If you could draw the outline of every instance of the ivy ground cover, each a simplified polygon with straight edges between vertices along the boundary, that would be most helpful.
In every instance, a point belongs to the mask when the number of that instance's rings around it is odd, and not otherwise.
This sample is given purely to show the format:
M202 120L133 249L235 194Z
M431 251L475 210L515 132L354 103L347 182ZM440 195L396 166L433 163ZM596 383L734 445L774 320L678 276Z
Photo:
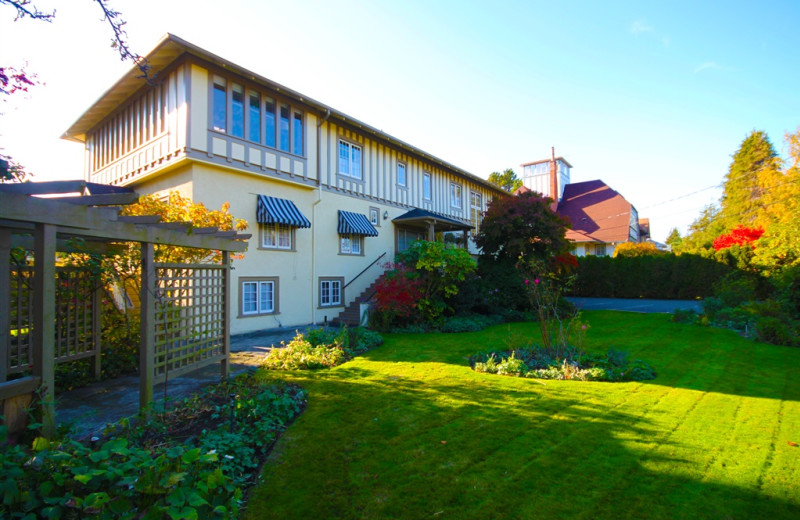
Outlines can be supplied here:
M618 383L536 380L472 372L467 359L476 352L501 347L518 335L536 338L539 332L533 323L498 325L477 333L385 335L385 345L334 369L302 372L261 373L262 378L285 378L309 390L308 408L280 439L264 468L261 482L249 497L245 518L440 519L533 518L636 519L711 518L800 519L800 349L755 343L730 331L670 322L667 315L644 315L603 311L583 314L591 327L584 347L599 353L613 346L652 363L659 375L652 381Z

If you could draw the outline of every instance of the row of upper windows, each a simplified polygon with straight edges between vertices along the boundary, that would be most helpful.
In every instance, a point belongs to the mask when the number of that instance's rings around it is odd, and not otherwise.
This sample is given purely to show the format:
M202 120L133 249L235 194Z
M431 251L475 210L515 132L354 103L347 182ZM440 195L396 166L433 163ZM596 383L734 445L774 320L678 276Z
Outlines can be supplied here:
M297 155L304 155L304 113L284 102L279 102L274 98L252 90L246 90L242 84L230 81L218 75L214 75L212 93L212 109L211 124L213 129L242 139L246 138L250 141Z
M304 155L304 119L302 111L292 108L288 103L278 102L273 98L252 90L246 90L242 84L230 81L220 75L213 76L212 114L212 127L215 131L224 132L234 137L245 139L245 134L250 141L297 155ZM338 173L343 176L358 180L363 180L363 146L339 138ZM455 209L463 209L462 184L450 183L450 206ZM397 161L396 182L399 187L408 187L407 168L406 163ZM432 201L432 174L424 171L422 182L423 200ZM480 199L480 194L471 191L471 197L476 194Z
M340 138L339 143L339 161L338 174L362 181L362 147ZM463 209L462 184L450 182L450 206L455 209ZM432 174L424 171L422 180L423 200L428 201L432 200ZM396 181L398 186L406 188L408 184L406 163L397 161ZM479 208L482 201L480 193L471 192L471 209L477 203Z

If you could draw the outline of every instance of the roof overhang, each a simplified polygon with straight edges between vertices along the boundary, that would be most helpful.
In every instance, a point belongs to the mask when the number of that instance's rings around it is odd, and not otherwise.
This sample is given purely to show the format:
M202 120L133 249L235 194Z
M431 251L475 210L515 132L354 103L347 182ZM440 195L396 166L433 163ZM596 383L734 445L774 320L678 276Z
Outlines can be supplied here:
M417 208L393 219L394 223L426 228L432 223L437 231L464 231L472 228L471 224L429 211Z
M450 170L461 176L485 187L496 195L510 196L510 194L486 180L421 150L382 131L256 73L220 57L177 36L167 33L145 57L151 67L153 77L158 78L158 74L184 54L194 56L273 89L318 111L321 117L335 120L339 123L352 127L405 152ZM102 121L147 83L139 68L134 66L106 92L64 132L61 138L79 142L85 142L87 133Z

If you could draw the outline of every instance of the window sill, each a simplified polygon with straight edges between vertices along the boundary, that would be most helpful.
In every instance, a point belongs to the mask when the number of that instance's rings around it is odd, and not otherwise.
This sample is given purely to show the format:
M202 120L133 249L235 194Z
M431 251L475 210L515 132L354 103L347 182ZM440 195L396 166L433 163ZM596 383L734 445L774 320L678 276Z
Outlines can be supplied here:
M253 318L269 316L275 316L280 314L280 312L276 311L274 312L263 313L253 314L241 314L243 313L238 314L237 318Z
M296 248L287 249L281 248L276 248L266 247L260 246L262 247L257 247L257 250L262 251L275 252L279 252L290 253L297 252Z

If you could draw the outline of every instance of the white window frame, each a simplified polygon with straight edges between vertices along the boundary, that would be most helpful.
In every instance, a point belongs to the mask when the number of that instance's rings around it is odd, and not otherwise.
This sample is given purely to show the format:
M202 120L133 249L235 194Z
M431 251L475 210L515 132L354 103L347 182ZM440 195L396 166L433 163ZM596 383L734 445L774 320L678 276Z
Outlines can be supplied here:
M340 277L321 277L319 281L319 307L340 307L344 305L344 278Z
M285 250L290 251L294 250L294 228L284 224L261 224L261 249ZM283 245L281 242L283 238Z
M450 185L450 203L451 207L459 209L463 209L463 192L462 185L457 183L451 182Z
M307 131L304 111L293 103L270 92L250 89L230 77L214 74L210 80L210 94L209 129L220 133L224 133L233 138L257 144L277 151L282 154L292 155L298 157L306 157L307 145L305 138ZM251 140L250 128L254 122L250 119L251 95L259 96L258 142ZM233 132L234 124L239 118L234 114L233 103L234 89L242 95L242 135ZM225 97L224 105L220 108L224 108L224 127L215 125L215 110L218 106L217 91ZM288 134L286 143L281 139L282 119L282 112L284 108L288 109ZM273 137L274 143L267 143L268 133ZM268 124L268 113L272 116L272 125ZM268 103L272 105L272 110L267 110Z
M482 214L483 210L482 207L483 198L481 192L470 191L470 220L474 228L474 233L477 233L482 222Z
M261 279L255 278L244 278L240 279L240 316L260 316L274 314L278 312L278 277L270 277ZM250 290L255 289L255 299L246 301L245 298L253 294Z
M340 236L340 254L345 255L350 255L359 256L363 255L363 241L364 237L362 235L350 234Z
M362 146L343 139L339 139L339 145L337 149L338 173L343 176L358 180L363 180L363 170L362 166L363 156L363 148ZM342 146L348 148L346 161L342 156ZM353 152L356 148L359 152L358 160L355 161ZM354 170L357 166L357 175Z
M422 190L423 200L429 201L432 200L432 177L430 172L424 172L422 182Z
M373 207L369 207L369 220L372 225L376 227L380 227L380 212L379 208Z
M397 185L401 187L407 187L407 166L404 162L398 161L396 171L397 169ZM402 170L402 178L401 175L401 168Z

